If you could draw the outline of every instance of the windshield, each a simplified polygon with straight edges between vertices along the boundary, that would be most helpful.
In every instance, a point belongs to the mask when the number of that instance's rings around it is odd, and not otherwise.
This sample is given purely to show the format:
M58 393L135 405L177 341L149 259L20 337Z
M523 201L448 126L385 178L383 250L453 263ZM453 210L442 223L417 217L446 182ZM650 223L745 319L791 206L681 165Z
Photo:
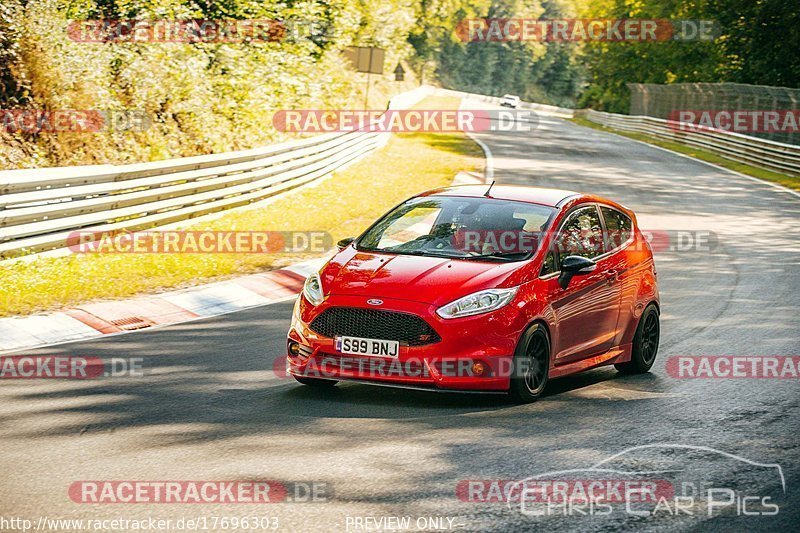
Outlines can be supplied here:
M527 259L539 248L540 234L545 230L554 209L536 204L488 198L438 197L413 198L394 209L376 223L359 239L357 247L362 251L386 252L409 255L418 255L464 259L479 259L512 261Z

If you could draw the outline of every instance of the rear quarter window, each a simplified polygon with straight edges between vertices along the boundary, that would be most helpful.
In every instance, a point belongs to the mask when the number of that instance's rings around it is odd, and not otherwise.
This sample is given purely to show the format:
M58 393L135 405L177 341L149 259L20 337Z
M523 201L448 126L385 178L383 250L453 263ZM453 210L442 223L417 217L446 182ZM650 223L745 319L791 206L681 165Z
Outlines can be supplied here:
M601 206L601 211L604 219L607 232L606 238L607 244L607 249L610 251L618 248L624 244L632 236L632 220L625 214L615 209L607 207Z

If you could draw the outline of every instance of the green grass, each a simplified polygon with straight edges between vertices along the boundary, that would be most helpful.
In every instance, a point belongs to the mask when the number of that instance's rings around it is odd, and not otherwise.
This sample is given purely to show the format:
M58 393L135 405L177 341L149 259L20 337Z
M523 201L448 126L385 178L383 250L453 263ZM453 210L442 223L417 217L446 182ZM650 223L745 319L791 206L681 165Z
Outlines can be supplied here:
M574 117L571 121L579 125L624 136L658 146L672 151L691 156L698 159L718 165L725 168L767 181L777 183L793 190L800 190L800 178L756 167L727 159L708 151L687 146L678 143L662 140L649 135L624 131L599 125L583 117Z
M479 147L463 133L433 134L394 134L386 147L314 186L292 191L263 207L229 212L216 219L182 228L189 230L288 231L326 231L332 235L334 242L344 237L357 235L385 211L405 198L428 189L450 184L458 170L479 170L483 164L483 156ZM41 257L31 262L10 263L0 267L0 316L24 314L74 305L100 299L116 299L208 282L238 275L268 270L314 256L301 254L75 254L63 257ZM459 99L430 97L417 106L432 109L458 109Z

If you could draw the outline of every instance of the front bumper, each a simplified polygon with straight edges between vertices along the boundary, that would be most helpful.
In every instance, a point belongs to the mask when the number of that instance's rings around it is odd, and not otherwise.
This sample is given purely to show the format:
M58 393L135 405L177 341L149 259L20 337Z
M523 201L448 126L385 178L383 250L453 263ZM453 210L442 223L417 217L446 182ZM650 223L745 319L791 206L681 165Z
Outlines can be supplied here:
M525 327L525 319L511 304L491 313L456 319L445 320L435 315L435 306L407 300L384 299L380 309L414 314L424 319L441 336L441 341L421 346L409 346L401 344L398 358L346 355L337 352L333 338L321 336L309 328L309 324L328 307L348 307L376 309L366 304L367 297L331 295L319 306L313 307L301 296L296 303L287 343L286 370L288 374L300 377L359 381L379 384L438 390L502 392L509 389L509 371L517 341ZM299 354L292 355L287 348L292 342L299 344ZM478 375L472 365L477 362L484 364L484 372Z

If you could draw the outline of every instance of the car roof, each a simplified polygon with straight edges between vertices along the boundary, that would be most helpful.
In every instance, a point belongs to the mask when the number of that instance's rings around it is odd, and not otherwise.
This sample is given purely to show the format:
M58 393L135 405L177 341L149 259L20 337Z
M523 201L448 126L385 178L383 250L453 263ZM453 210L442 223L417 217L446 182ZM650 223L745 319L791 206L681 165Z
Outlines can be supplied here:
M557 207L567 199L581 197L585 195L573 191L557 189L495 184L491 189L489 198L520 201L553 207ZM419 196L450 196L483 197L490 185L480 184L482 185L462 185L435 189L422 194Z

